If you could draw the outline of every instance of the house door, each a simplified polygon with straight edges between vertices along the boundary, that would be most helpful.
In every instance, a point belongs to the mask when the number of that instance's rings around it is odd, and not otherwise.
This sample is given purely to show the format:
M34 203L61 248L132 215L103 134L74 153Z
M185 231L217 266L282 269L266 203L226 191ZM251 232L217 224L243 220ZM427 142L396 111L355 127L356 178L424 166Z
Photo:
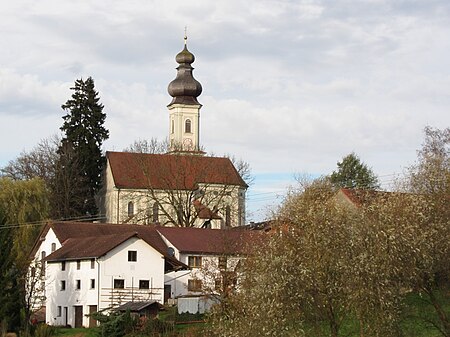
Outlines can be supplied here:
M164 303L167 303L168 299L171 298L171 285L164 285Z
M68 307L64 307L64 322L65 322L64 324L67 328L68 324Z
M75 328L81 328L82 326L83 311L83 307L81 306L74 306L75 312Z
M97 320L95 320L92 316L93 313L97 312L97 306L95 305L90 305L89 308L89 327L96 327L97 325Z

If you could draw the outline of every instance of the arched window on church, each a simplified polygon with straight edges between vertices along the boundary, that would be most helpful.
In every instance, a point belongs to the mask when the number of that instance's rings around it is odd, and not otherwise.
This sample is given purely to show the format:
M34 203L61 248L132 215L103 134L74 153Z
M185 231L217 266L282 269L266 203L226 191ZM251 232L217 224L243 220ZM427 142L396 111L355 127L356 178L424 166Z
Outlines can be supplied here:
M191 133L191 121L190 119L186 119L185 124L185 133Z
M159 209L158 204L156 201L153 205L153 222L155 223L159 221Z
M51 250L53 253L56 249L56 243L52 243L51 246Z
M130 217L134 215L134 206L133 202L130 201L128 204L128 216Z
M231 224L231 209L229 205L227 205L225 211L225 223L226 227L229 227Z
M174 133L174 120L171 120L171 133Z

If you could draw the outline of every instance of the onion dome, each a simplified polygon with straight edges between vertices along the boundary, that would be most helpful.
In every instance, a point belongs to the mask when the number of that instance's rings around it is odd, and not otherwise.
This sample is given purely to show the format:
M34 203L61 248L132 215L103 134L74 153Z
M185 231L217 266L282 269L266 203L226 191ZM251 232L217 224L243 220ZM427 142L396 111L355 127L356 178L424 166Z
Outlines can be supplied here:
M176 61L179 65L177 68L177 77L168 85L168 93L173 97L172 102L168 105L177 104L200 105L196 98L202 93L202 86L193 76L193 68L191 65L195 59L194 55L188 51L186 43L185 44L184 49L176 55Z

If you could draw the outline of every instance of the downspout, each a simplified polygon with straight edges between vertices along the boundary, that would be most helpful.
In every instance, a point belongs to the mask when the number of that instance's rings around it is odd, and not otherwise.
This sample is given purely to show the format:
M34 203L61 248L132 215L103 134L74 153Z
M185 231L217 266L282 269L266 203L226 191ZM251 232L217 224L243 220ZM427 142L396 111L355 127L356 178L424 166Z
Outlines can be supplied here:
M100 278L100 265L98 259L99 258L96 258L96 262L98 267L97 286L97 297L98 295L97 302L97 310L100 311L100 283L101 285Z

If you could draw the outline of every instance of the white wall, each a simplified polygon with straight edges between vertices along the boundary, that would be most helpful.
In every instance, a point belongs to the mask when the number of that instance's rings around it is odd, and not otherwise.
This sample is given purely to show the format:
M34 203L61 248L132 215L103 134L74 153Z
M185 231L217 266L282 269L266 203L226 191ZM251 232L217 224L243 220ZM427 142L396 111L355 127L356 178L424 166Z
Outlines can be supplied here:
M96 305L99 310L117 306L132 300L143 300L163 302L164 274L164 259L162 255L140 238L133 237L115 248L104 256L95 261L94 269L91 269L91 260L81 260L81 270L77 270L77 261L66 262L66 271L61 270L61 262L48 263L46 290L47 297L46 304L46 323L53 325L66 325L64 306L68 308L67 324L75 326L75 306L83 306L83 325L87 328L90 319L84 315L89 313L89 306ZM113 289L113 279L123 279L125 283L125 289ZM128 262L128 250L137 251L137 262ZM149 280L150 289L146 290L139 289L139 280ZM66 280L66 290L61 290L61 280ZM76 290L76 280L81 280L81 290ZM95 289L91 289L91 279L95 279ZM62 313L58 317L58 306L60 306Z

